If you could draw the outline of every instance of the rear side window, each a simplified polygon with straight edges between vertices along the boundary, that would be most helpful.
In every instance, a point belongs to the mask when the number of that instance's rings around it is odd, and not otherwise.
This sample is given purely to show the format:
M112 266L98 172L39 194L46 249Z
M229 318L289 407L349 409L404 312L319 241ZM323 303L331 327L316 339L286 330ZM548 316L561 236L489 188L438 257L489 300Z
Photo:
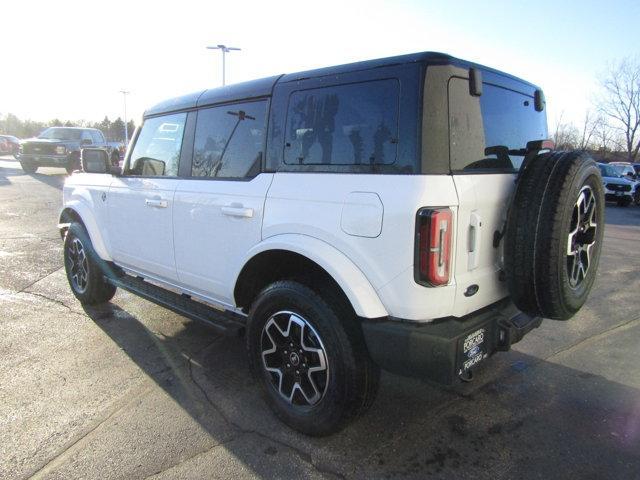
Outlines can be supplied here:
M450 137L451 171L476 171L480 170L497 171L514 171L519 169L524 157L524 150L528 141L547 139L546 115L544 111L536 112L533 97L508 89L485 83L481 97L472 96L469 92L469 84L467 79L453 78L449 81Z
M380 80L367 82L342 85L294 92L290 97L287 115L284 162L290 165L387 165L395 163L397 156L399 96L399 85L397 80Z
M256 176L260 172L265 142L266 101L259 101L239 104L235 104L203 109L198 112L196 127L192 168L192 176L197 177L222 178L247 178Z
M157 176L177 176L179 161L187 113L180 113L145 119L130 157L128 164L125 168L124 175Z

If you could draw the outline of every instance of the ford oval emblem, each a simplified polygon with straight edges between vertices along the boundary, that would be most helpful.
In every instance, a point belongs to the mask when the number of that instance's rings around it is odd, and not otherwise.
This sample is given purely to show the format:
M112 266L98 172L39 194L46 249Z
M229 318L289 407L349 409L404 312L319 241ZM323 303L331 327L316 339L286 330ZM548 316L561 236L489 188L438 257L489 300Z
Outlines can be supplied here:
M478 346L476 346L469 350L469 351L467 354L469 358L475 357L479 352L480 354L480 347Z

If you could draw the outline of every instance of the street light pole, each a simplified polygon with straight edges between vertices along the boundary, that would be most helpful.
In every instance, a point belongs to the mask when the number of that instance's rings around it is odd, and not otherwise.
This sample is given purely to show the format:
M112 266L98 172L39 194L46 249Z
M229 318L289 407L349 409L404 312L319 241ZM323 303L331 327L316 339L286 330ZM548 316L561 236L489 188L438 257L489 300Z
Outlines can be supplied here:
M127 120L126 99L126 95L130 93L131 92L124 90L119 91L123 94L124 106L124 114L125 134L125 146L128 146L128 127Z
M225 86L226 82L226 61L225 56L227 52L234 51L239 51L242 49L235 47L228 47L221 44L216 46L206 46L207 49L217 50L221 50L222 54L222 85Z

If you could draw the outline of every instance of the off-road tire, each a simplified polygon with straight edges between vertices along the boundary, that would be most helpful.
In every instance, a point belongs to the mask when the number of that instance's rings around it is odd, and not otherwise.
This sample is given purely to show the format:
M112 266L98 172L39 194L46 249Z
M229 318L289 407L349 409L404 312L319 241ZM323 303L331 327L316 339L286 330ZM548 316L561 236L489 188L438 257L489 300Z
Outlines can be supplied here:
M277 417L290 427L310 436L324 436L339 431L350 421L364 413L373 403L378 388L380 372L379 367L370 359L359 323L350 306L341 302L335 291L318 288L312 289L296 281L287 280L273 283L263 290L252 305L247 330L247 346L252 373L263 388L267 402ZM291 312L306 320L321 341L326 357L328 368L326 388L322 397L316 404L295 405L285 399L274 382L275 375L267 371L263 359L265 326L271 318L276 318L276 312Z
M27 161L20 161L20 164L23 171L28 174L32 174L36 172L37 168L37 166Z
M70 175L75 171L79 169L79 166L75 164L77 163L75 162L73 162L65 167L66 170L69 175Z
M116 292L116 287L106 281L104 275L103 262L93 248L89 237L85 229L80 223L74 222L69 227L66 233L64 243L64 261L67 278L72 291L78 300L84 305L94 305L107 302L112 299ZM74 254L77 258L78 244L82 247L83 252L86 262L82 262L86 271L83 276L85 281L78 281L78 262L74 262Z
M67 164L65 168L68 174L71 175L74 171L79 170L82 168L81 163L80 154L76 152L72 152L74 153L71 153Z
M596 164L592 158L582 151L542 153L527 165L518 182L512 204L509 210L505 235L504 254L506 278L511 297L518 308L528 314L556 320L566 320L572 317L584 304L594 282L600 254L604 229L604 195L601 176ZM579 198L584 192L594 197L593 217L596 224L595 231L586 226L584 235L570 234ZM588 244L592 233L594 243L588 249L588 268L577 284L572 277L574 271L569 270L576 258L584 259L584 252L577 258L567 253L575 247L569 245L575 237Z

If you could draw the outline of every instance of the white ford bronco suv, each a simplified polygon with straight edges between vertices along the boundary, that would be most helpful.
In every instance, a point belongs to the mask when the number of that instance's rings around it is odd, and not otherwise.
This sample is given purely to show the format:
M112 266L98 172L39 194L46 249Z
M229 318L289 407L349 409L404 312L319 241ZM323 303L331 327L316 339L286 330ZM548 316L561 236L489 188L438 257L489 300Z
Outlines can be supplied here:
M419 53L267 78L208 90L168 100L147 110L129 148L122 171L114 170L104 149L83 149L82 170L66 179L60 223L67 276L73 293L84 305L108 302L119 287L229 335L245 335L251 367L276 415L293 428L312 436L335 432L369 408L377 391L380 368L445 384L467 379L492 353L507 350L546 318L566 321L582 307L594 281L602 243L604 198L600 172L593 160L581 152L557 152L548 140L544 95L538 87L498 71L438 53Z

